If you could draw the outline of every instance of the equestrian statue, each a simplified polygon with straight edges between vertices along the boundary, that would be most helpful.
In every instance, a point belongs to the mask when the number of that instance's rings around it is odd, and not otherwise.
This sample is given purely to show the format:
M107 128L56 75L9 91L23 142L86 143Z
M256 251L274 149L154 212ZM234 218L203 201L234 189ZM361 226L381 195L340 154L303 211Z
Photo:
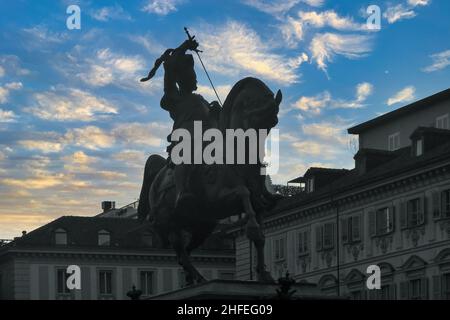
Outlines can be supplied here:
M184 129L194 137L194 122L201 122L203 131L210 129L218 129L224 136L228 130L264 130L268 132L277 125L279 108L282 98L280 90L276 95L260 80L249 77L238 81L232 88L223 105L216 101L209 103L199 94L194 93L197 89L197 79L194 67L194 58L188 51L196 52L203 66L198 49L199 43L185 30L189 37L177 49L168 49L155 63L153 68L141 82L151 80L162 63L164 68L164 95L161 100L161 107L169 113L174 122L172 134L167 137L170 144L167 149L170 156L166 159L159 155L151 155L146 162L138 210L139 219L151 222L155 230L164 243L173 246L179 262L185 272L187 285L199 283L205 280L191 262L190 255L192 251L202 245L213 232L221 220L233 216L239 216L245 219L246 235L254 243L257 253L257 280L267 282L273 280L264 263L264 250L265 240L262 228L264 214L274 206L279 197L269 192L266 186L266 177L261 169L266 165L259 157L257 163L236 163L230 164L225 161L210 164L174 163L170 153L180 142L170 138L176 129ZM231 146L226 145L223 151L223 158L230 152L240 152L235 145ZM266 136L258 136L256 146L263 149ZM245 147L255 147L247 142Z

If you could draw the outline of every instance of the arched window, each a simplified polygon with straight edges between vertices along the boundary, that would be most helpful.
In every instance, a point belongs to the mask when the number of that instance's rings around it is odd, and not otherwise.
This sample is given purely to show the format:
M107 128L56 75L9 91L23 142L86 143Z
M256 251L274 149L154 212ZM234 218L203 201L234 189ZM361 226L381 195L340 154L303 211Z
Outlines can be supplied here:
M55 230L55 244L58 245L67 245L67 234L66 230L62 229L63 228L59 228Z
M98 233L98 245L101 246L109 246L110 244L110 234L108 231L104 230L100 230Z

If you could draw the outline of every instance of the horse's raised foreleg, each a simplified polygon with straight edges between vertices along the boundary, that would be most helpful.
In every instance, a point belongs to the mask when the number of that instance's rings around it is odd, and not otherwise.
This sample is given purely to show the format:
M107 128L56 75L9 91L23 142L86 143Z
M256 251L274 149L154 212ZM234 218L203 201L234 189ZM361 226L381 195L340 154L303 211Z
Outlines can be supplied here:
M206 281L205 279L198 271L193 265L190 260L190 258L186 250L186 245L181 232L175 232L170 234L169 238L176 252L179 264L182 266L186 276L186 284L189 285Z
M263 233L261 225L262 221L256 214L251 203L249 190L245 188L238 190L245 212L248 216L248 221L246 227L246 232L247 236L255 245L257 252L257 268L256 266L257 276L259 281L270 282L274 281L269 272L266 271L264 250L265 244L265 237Z

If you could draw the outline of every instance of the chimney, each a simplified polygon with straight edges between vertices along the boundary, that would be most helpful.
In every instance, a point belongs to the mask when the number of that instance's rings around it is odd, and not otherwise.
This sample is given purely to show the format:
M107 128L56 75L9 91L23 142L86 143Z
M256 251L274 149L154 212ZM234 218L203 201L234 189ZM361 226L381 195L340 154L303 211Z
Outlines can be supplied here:
M22 236L25 236L27 233L27 231L22 231Z
M115 209L115 202L113 201L103 201L102 204L103 213L105 213L111 210Z

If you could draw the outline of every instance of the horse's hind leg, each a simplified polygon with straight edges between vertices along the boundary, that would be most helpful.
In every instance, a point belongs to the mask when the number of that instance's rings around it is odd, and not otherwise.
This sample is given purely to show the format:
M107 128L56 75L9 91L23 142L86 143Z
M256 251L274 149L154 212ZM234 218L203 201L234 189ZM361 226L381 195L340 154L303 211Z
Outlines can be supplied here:
M240 195L245 212L248 216L248 222L246 228L247 237L254 243L257 251L257 268L256 266L257 276L259 281L270 282L274 281L270 274L266 269L265 262L265 255L264 251L265 243L265 237L262 231L261 225L262 221L261 217L258 217L255 212L251 203L250 196L250 192L245 188L239 191L239 195Z
M181 233L182 232L175 232L170 234L169 238L176 252L179 263L182 266L186 276L186 284L189 285L206 281L204 278L193 265L190 260L189 254L187 254L185 242Z

